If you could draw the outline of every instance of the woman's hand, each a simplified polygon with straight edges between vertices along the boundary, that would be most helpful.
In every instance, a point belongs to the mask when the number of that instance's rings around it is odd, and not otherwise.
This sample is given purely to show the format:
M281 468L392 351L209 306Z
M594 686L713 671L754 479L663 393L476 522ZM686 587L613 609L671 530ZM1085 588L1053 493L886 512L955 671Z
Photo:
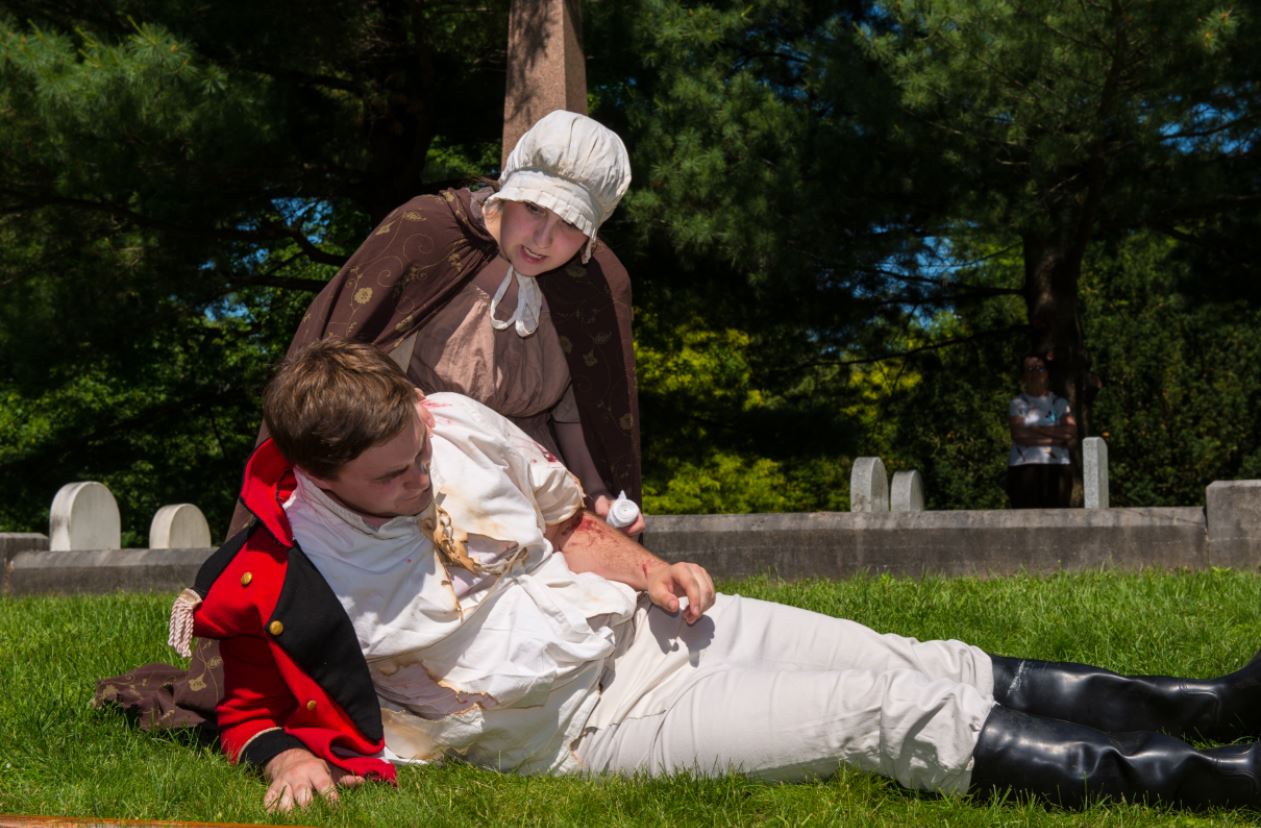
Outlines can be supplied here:
M580 480L586 493L587 504L591 511L607 522L607 516L613 503L613 499L597 471L592 460L583 435L581 422L554 422L558 442L562 453L564 463ZM618 529L633 539L645 530L645 522L641 513L631 525Z
M608 514L614 501L606 492L592 496L592 511L607 522ZM632 524L625 527L614 527L630 537L636 537L645 530L645 522L641 511Z

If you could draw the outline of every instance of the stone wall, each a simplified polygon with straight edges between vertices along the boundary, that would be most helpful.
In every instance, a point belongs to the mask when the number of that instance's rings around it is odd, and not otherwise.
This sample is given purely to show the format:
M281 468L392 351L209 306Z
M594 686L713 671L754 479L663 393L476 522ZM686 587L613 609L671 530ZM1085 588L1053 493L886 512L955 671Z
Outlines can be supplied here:
M1242 555L1235 538L1226 553L1218 556L1206 530L1205 511L1194 507L1090 510L949 511L682 516L653 516L648 525L647 545L666 559L689 559L706 566L716 577L741 577L764 574L786 579L810 577L841 578L864 572L916 577L928 574L984 576L1102 568L1202 568L1228 559L1233 566L1261 564L1261 536Z
M697 561L721 579L766 574L785 579L813 577L841 578L862 572L914 577L931 574L984 576L1111 568L1133 570L1149 567L1165 569L1222 566L1249 570L1261 565L1261 481L1214 482L1206 491L1206 507L988 511L883 511L836 513L647 516L646 546L668 559ZM116 590L152 590L172 593L191 583L199 564L214 550L208 548L164 549L50 550L48 537L41 534L0 534L4 568L0 595L109 592Z

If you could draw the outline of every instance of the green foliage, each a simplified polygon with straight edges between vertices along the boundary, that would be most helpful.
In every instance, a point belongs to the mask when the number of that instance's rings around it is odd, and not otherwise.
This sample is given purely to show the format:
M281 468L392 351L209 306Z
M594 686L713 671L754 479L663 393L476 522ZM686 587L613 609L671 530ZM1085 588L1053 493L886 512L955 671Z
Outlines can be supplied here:
M0 468L11 470L5 476L6 497L0 500L0 523L32 530L47 527L47 508L61 484L88 478L105 483L119 500L125 528L124 546L146 546L149 518L165 503L196 502L207 515L216 534L225 528L239 483L241 464L251 448L257 423L258 395L270 365L281 355L283 338L262 339L248 318L239 314L216 320L205 315L182 321L168 341L153 340L135 345L133 357L142 369L113 360L93 361L61 383L24 396L10 389L0 415ZM287 297L273 296L265 305L269 324L293 325L301 312Z
M812 459L791 466L766 457L748 457L720 451L711 453L701 464L684 462L674 466L663 490L654 481L662 475L654 474L645 487L644 508L648 513L671 514L751 513L841 510L848 505L848 485L846 464L832 458Z
M1258 477L1261 472L1261 423L1256 412L1261 404L1261 346L1255 334L1261 324L1261 308L1238 299L1195 303L1179 288L1193 278L1184 264L1176 260L1174 243L1149 236L1137 236L1109 251L1099 250L1082 288L1088 310L1088 334L1096 343L1097 369L1104 383L1098 402L1097 427L1109 444L1113 501L1119 505L1182 505L1203 503L1205 485L1208 481Z
M1092 194L1104 232L1139 226L1167 208L1152 193L1180 199L1208 183L1190 174L1209 175L1212 186L1230 190L1232 182L1218 176L1229 168L1230 155L1250 127L1234 118L1255 92L1246 80L1255 69L1244 33L1259 23L1212 0L1174 4L1123 2L1103 5L1042 2L1020 5L1003 0L903 0L887 6L894 26L861 26L861 43L897 84L903 105L927 122L959 180L960 210L953 216L1000 225L1018 234L1074 231L1060 226L1072 201ZM1156 181L1139 175L1160 169L1164 175ZM1090 163L1104 165L1087 174Z
M315 292L379 216L437 179L484 172L498 144L500 109L467 111L466 101L502 95L495 68L506 31L506 2L485 3L476 11L430 6L404 17L388 5L325 2L316 13L299 4L146 2L46 4L35 0L0 7L0 400L0 529L46 531L48 506L58 486L84 477L104 481L121 501L125 544L144 545L152 512L163 503L192 501L206 512L217 535L224 528L258 424L257 392Z
M903 369L919 376L919 381L881 397L882 419L887 424L876 452L893 469L914 468L924 476L927 509L977 509L1002 508L1007 504L1002 485L1010 442L1007 424L1008 401L1019 391L1016 364L1024 352L1023 305L1012 290L1022 277L1018 255L964 229L953 235L949 256L956 266L946 278L960 299L951 309L907 318L906 325L913 334L904 345Z
M698 400L671 410L670 423L705 417L695 437L716 448L713 464L693 460L656 493L676 492L680 504L704 504L702 493L740 490L724 479L724 463L783 492L792 488L777 472L794 437L779 430L739 449L720 435L758 430L767 411L790 423L792 409L830 409L826 429L849 432L850 444L818 452L844 466L856 455L881 455L890 469L917 468L925 475L931 508L1001 508L1008 401L1018 389L1013 367L1029 343L1031 312L1059 314L1050 333L1082 332L1104 386L1094 429L1112 437L1113 503L1128 505L1200 502L1205 484L1256 468L1253 378L1226 355L1251 321L1256 302L1254 213L1231 206L1255 198L1255 173L1243 173L1254 124L1256 56L1245 47L1258 19L1211 3L1087 5L901 1L883 7L780 3L638 4L647 22L632 86L623 90L638 163L648 166L628 212L640 234L662 233L685 262L704 256L730 265L727 273L701 264L679 275L702 296L697 313L717 333L736 319L749 341L746 376L717 379L715 394L758 394L761 410L710 412ZM1102 262L1146 226L1177 234L1169 261L1132 261L1126 278ZM1140 286L1166 303L1097 301ZM1117 371L1116 360L1162 362L1164 372ZM647 325L640 340L665 349L681 347ZM1145 393L1169 412L1142 424ZM1075 371L1077 345L1062 352ZM1045 263L1049 282L1030 278ZM649 282L653 295L678 296ZM1171 280L1167 264L1187 267Z
M26 179L18 182L29 196L38 197L44 188L67 198L89 198L118 210L161 217L162 221L179 225L224 197L221 187L230 173L265 175L273 160L266 131L254 129L279 104L273 88L252 78L231 75L207 62L163 27L144 22L128 35L108 43L80 29L77 39L63 33L9 24L0 29L0 73L6 93L3 106L21 119L26 130L3 129L9 160L21 159Z
M917 468L924 477L927 509L1002 509L1007 502L1002 485L1010 442L1007 426L1008 403L1018 390L1011 359L1011 337L969 339L970 326L957 317L943 314L931 323L927 332L934 337L962 340L954 347L922 353L914 361L924 379L918 386L889 400L885 407L892 431L880 454L891 468ZM1005 367L994 371L995 364Z
M897 146L872 141L889 127L891 90L851 37L852 22L872 12L862 3L739 2L686 4L664 0L636 0L613 11L594 7L593 31L606 38L605 26L622 30L609 55L592 68L601 101L614 101L633 147L636 181L624 204L635 245L666 243L686 264L701 261L738 289L751 284L755 300L793 309L823 337L856 320L866 308L850 306L852 284L865 283L866 269L907 242L877 228L901 223L918 211L902 182L924 171Z
M906 0L889 4L887 25L859 27L866 52L887 71L915 128L902 134L936 156L949 171L950 193L937 233L964 226L1005 244L1021 244L1030 347L1057 352L1057 386L1076 408L1079 421L1090 429L1090 359L1078 289L1091 244L1120 243L1132 233L1154 228L1189 240L1224 222L1239 202L1256 199L1256 177L1242 173L1244 150L1255 141L1256 53L1250 46L1261 19L1222 7L1213 0L1175 4L1124 2L1105 4L979 2ZM1239 233L1226 244L1238 253L1256 246Z
M1145 233L1091 253L1081 282L1087 338L1093 345L1093 369L1102 383L1095 405L1094 428L1109 445L1111 503L1116 506L1171 506L1203 503L1205 487L1214 480L1255 478L1261 470L1257 411L1261 382L1255 330L1261 322L1256 304L1237 298L1199 296L1189 263L1180 257L1177 242ZM926 340L956 342L951 347L915 354L910 359L922 381L880 397L885 419L894 429L874 444L890 468L918 468L925 477L929 508L1001 508L1005 501L1000 484L1010 441L1006 425L1007 402L1019 390L1016 368L1023 344L1018 325L1023 309L1013 297L996 297L965 311L939 315L924 326ZM983 245L973 255L980 264L959 279L977 286L1010 284L1020 278L1020 263L1005 255L987 255ZM1007 329L1008 335L984 336Z
M852 416L804 390L767 381L767 356L784 353L765 332L756 337L736 328L713 330L680 300L657 312L642 310L637 317L637 357L642 415L645 425L645 509L650 513L694 513L833 510L843 508L848 502L849 447L853 444Z

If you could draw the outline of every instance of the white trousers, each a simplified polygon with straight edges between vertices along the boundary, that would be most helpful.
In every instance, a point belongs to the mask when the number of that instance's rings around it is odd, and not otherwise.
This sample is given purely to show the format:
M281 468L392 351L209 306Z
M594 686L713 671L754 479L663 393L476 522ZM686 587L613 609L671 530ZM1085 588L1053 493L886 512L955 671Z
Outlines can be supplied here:
M878 633L858 623L764 601L719 594L714 607L692 627L680 617L642 603L602 682L602 696L574 750L582 772L660 775L686 770L708 776L733 770L764 779L789 781L830 776L841 764L888 776L913 789L965 792L971 776L971 758L980 730L994 703L991 660L983 651L958 641L924 641Z

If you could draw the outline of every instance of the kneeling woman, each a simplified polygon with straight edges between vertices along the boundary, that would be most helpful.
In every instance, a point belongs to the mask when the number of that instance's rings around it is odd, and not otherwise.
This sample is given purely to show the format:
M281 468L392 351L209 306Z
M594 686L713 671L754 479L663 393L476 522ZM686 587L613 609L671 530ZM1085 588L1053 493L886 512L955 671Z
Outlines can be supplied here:
M639 420L631 332L631 293L628 274L610 250L596 241L599 227L611 215L631 182L627 150L618 136L589 117L557 110L541 119L517 143L494 190L455 189L414 198L388 214L311 305L290 346L290 353L328 335L369 342L389 354L425 393L452 391L468 395L511 419L578 475L593 510L604 517L619 491L637 502L640 496ZM633 535L643 530L642 517L623 530ZM244 526L243 513L233 525Z

